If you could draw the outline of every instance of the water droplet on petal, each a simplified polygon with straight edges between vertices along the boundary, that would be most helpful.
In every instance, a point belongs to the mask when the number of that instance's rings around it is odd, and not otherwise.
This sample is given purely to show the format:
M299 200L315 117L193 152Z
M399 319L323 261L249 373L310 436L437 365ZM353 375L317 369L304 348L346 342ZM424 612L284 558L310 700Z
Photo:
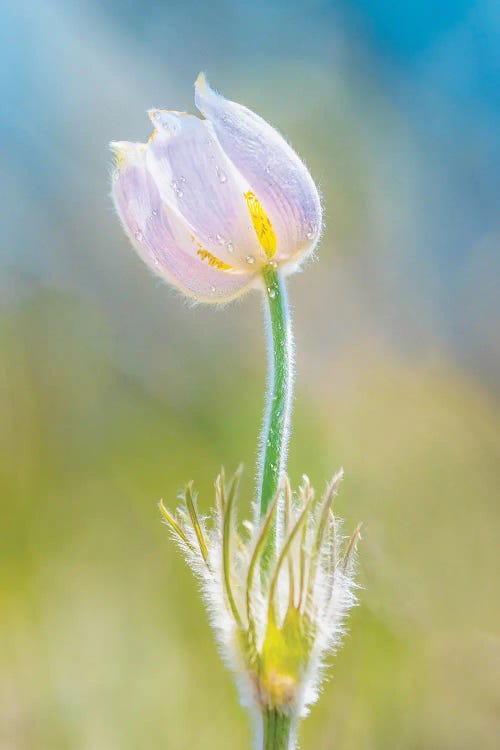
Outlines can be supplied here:
M255 263L255 259L254 256L250 255L247 255L246 258L246 262L251 265L252 265Z
M222 168L217 165L216 166L216 172L220 182L223 183L227 182L227 177L226 173L222 170Z
M158 216L158 212L159 213L157 209L153 209L152 212L152 216L154 217Z
M222 235L218 234L216 234L216 242L217 240L218 244L223 245L225 244L225 240Z
M226 246L227 251L230 253L231 253L234 251L234 247L233 243L229 242L228 242Z
M306 235L307 239L312 239L314 236L316 231L314 225L310 224L309 224L307 228Z
M139 229L137 229L134 234L136 240L141 241L145 238L144 237L143 232Z
M268 294L271 299L274 299L276 295L276 292L274 288L270 287L268 287Z
M171 187L172 187L176 195L180 198L183 196L183 191L178 181L174 179L171 183Z
M215 286L211 286L210 289L211 293L215 293L216 292L216 288Z

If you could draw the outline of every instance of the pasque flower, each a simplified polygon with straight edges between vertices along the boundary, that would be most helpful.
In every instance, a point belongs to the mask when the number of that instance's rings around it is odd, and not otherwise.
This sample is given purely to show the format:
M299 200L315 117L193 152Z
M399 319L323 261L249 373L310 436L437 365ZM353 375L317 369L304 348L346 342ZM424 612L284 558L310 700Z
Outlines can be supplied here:
M263 268L270 263L286 272L294 270L313 250L320 234L322 219L319 195L308 170L281 135L260 117L241 105L227 100L211 89L201 73L195 85L195 102L205 119L182 112L154 109L149 112L155 130L147 143L113 142L111 146L117 156L112 192L115 205L125 230L139 254L153 271L198 301L218 303L235 298L261 281Z
M270 723L274 722L274 746L268 742L267 747L287 748L292 744L298 719L306 713L308 705L315 701L326 654L338 646L342 632L343 618L353 603L353 554L359 534L359 526L349 540L342 536L340 524L333 511L333 504L343 472L336 474L327 487L323 497L318 501L306 475L295 496L286 477L262 521L238 523L236 517L236 501L240 469L228 484L222 470L215 483L216 502L210 519L197 512L196 496L191 482L180 497L184 503L171 513L161 501L160 508L166 523L200 582L223 655L238 679L242 701L256 716L265 715L267 724L259 728L269 739ZM273 545L271 564L265 575L263 553L272 531L273 521L278 531L279 542ZM277 723L280 732L285 734L285 743L277 744Z
M202 585L203 594L224 656L238 678L242 700L256 719L256 748L266 750L290 750L295 746L296 724L316 697L326 654L338 645L346 612L353 603L353 559L359 527L349 540L343 537L332 506L342 474L337 474L327 487L324 497L317 500L307 477L294 495L286 474L293 391L293 342L285 276L298 268L314 249L322 229L322 213L318 191L306 167L280 134L256 114L212 91L201 74L196 83L195 101L205 119L179 112L154 110L149 113L155 128L147 144L113 142L117 165L113 177L113 199L124 228L137 251L153 271L199 302L225 303L254 287L260 287L266 301L270 374L258 465L258 491L253 503L253 519L238 524L235 509L239 472L227 485L222 471L215 484L216 503L210 518L199 514L191 482L182 495L183 504L171 512L162 502L160 511Z

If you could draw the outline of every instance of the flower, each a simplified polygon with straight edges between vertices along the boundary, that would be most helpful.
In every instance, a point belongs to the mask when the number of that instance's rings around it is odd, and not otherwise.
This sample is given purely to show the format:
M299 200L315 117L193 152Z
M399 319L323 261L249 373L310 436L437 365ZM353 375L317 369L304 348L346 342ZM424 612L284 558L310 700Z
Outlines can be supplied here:
M314 249L322 228L322 209L317 189L308 171L298 156L279 133L260 117L242 105L229 101L211 89L201 73L195 84L195 102L205 119L182 112L153 109L148 113L155 127L148 143L112 142L116 162L111 189L115 206L125 231L140 256L155 273L198 301L217 303L233 299L261 282L263 270L270 265L282 268L285 273L295 271Z
M211 520L198 514L191 482L181 497L185 504L172 513L160 502L160 509L166 522L190 565L199 579L223 655L239 679L242 701L258 716L266 711L288 716L295 722L307 712L307 707L316 700L325 655L339 644L344 616L353 604L353 555L360 530L359 526L346 545L331 507L343 472L334 475L321 502L316 500L314 491L306 476L296 496L292 494L288 478L283 484L264 519L256 523L245 522L239 527L235 520L234 511L240 469L226 486L223 470L215 482L216 503ZM266 572L261 564L263 550L272 534L274 557ZM277 525L277 545L273 529Z

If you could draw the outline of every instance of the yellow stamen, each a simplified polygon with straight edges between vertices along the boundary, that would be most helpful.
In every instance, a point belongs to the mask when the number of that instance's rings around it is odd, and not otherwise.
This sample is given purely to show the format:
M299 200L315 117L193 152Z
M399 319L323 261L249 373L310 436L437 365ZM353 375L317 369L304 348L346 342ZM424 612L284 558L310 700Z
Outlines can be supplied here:
M244 194L255 231L257 235L260 244L264 250L268 258L272 258L276 252L277 246L277 239L270 220L260 201L251 190Z
M204 248L200 247L197 251L197 254L202 260L207 261L208 265L219 270L230 270L233 268L231 266L218 258Z

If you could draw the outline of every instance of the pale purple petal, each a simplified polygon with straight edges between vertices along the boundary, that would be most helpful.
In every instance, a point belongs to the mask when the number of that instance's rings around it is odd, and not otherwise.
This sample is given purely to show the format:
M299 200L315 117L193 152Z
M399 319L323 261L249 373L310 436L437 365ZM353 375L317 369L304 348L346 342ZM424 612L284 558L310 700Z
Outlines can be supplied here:
M228 301L241 294L245 288L250 288L254 282L254 274L219 270L210 266L196 254L197 241L184 221L164 204L154 180L147 170L144 158L144 146L122 143L119 148L128 150L127 163L115 172L112 191L114 202L123 226L139 255L154 272L180 289L186 294L202 302L219 303Z
M313 249L320 235L322 223L322 213L319 195L311 175L296 153L276 130L255 113L243 106L225 99L210 88L201 74L196 83L195 97L196 105L212 125L222 148L249 184L261 202L270 219L277 236L278 244L275 258L278 262L300 254L305 255Z
M250 266L258 266L267 260L255 233L244 194L249 190L249 186L221 148L209 124L205 121L191 115L161 110L154 110L149 114L156 129L146 148L146 164L158 187L163 200L187 221L193 232L209 252L224 262L248 272Z

